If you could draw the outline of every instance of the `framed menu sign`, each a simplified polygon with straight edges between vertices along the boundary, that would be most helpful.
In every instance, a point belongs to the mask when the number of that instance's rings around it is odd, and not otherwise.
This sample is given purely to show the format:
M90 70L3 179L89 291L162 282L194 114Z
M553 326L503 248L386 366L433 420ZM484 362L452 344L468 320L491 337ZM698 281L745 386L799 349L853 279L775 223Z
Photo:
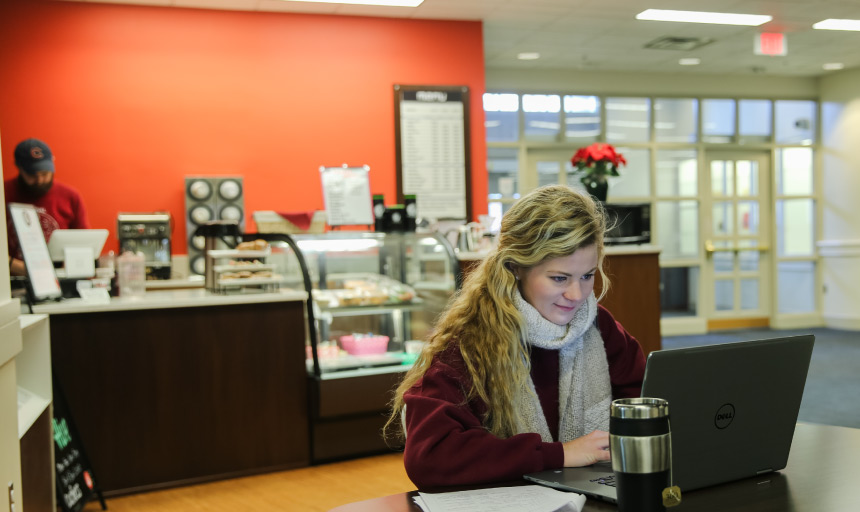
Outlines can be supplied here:
M45 240L41 225L39 214L33 205L18 203L10 203L8 207L21 249L29 280L28 285L34 301L62 298L62 293Z
M404 195L415 194L418 217L438 219L471 219L471 178L469 140L469 88L464 86L418 86L394 85L397 187L398 202L402 204Z

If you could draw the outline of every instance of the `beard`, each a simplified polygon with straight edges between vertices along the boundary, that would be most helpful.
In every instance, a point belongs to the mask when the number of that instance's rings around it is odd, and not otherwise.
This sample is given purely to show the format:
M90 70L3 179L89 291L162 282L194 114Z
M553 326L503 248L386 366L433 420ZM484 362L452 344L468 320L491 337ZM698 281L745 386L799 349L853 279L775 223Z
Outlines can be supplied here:
M28 195L37 198L44 196L52 188L53 182L53 176L49 182L42 184L30 184L26 182L19 173L18 179L19 185Z

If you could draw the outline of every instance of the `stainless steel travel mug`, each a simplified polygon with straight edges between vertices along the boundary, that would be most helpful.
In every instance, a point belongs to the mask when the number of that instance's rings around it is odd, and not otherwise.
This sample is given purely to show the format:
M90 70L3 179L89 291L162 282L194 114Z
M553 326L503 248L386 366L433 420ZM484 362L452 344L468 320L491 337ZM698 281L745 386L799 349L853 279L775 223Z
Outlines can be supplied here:
M618 507L619 512L648 512L665 510L662 495L663 490L670 486L671 454L671 439L668 402L661 398L640 398L618 399L613 401L610 410L610 442L611 460L616 483Z

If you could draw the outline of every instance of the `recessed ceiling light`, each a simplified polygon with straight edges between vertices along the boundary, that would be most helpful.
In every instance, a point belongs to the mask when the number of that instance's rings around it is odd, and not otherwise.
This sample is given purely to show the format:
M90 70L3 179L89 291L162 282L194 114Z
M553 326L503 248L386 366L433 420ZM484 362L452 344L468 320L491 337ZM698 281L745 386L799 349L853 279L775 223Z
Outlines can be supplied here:
M738 25L757 26L771 21L773 17L766 15L759 15L705 12L652 9L648 9L636 15L636 19L643 20L699 23Z
M828 70L840 70L844 68L844 64L842 63L827 63L823 64L823 69Z
M814 29L831 30L860 31L860 20L846 19L826 19L816 23L812 26Z
M518 60L536 60L540 58L540 53L536 52L522 52L517 55Z
M383 6L400 7L417 7L425 0L284 0L282 1L302 2L325 3L335 3L342 4L363 5Z
M701 61L700 60L699 58L683 58L679 60L679 64L682 65L686 66L699 65Z

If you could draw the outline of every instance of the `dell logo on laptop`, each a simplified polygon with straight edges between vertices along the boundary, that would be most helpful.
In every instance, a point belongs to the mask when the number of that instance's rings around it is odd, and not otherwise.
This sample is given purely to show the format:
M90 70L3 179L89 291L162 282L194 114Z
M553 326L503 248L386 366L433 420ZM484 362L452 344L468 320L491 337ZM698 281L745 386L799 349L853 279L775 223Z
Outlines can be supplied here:
M715 417L715 426L719 429L724 429L728 427L732 422L735 414L735 409L733 405L728 403L721 406L718 410Z

